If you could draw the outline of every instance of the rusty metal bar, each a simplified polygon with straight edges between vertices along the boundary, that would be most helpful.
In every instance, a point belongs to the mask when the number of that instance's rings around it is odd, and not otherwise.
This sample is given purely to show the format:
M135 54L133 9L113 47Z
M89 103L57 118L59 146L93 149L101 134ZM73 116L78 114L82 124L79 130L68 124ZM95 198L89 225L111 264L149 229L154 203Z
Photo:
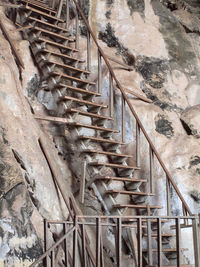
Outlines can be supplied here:
M198 217L197 218L192 220L193 238L194 253L194 257L195 267L200 267L200 215L198 220ZM198 226L198 222L199 220L199 228Z
M104 258L103 247L103 243L102 230L101 233L101 267L104 267Z
M123 96L123 94L121 94L121 110L122 108L121 113L121 129L122 143L125 143L126 134L125 125L125 100Z
M153 193L153 183L154 167L154 157L153 152L149 144L149 156L150 172L150 182L149 180L150 184L149 182L150 189L150 193Z
M51 252L51 267L55 267L56 266L55 263L55 252L53 249Z
M122 264L121 260L122 246L122 223L121 218L117 218L116 233L116 253L117 267L121 267L122 265L120 264Z
M167 209L167 216L170 216L171 215L171 211L170 196L170 187L168 178L166 175L166 195Z
M44 251L47 251L48 247L48 223L46 219L44 221ZM49 266L48 265L48 255L45 259L45 267Z
M76 267L77 265L77 232L78 234L77 230L78 226L77 222L77 218L78 217L74 216L74 227L75 229L73 235L73 267Z
M151 221L149 220L147 220L147 243L148 259L148 265L153 265L153 261L152 248L152 234L151 225Z
M65 0L60 0L57 13L56 16L58 18L60 18L63 5L63 1Z
M110 117L113 117L114 103L114 94L113 90L114 90L113 84L113 80L112 75L109 71L109 109Z
M143 262L142 247L142 220L143 219L139 218L137 220L137 238L138 254L138 267L142 267L143 266Z
M54 10L55 6L55 0L52 0L52 7Z
M65 267L68 267L68 261L69 263L68 254L68 248L67 241L65 238L64 243L64 251L65 263ZM66 234L67 230L67 225L65 222L63 225L64 230L63 228L64 234Z
M82 204L84 203L85 189L86 173L86 168L87 164L85 160L82 165L83 165L82 168L82 178L80 182L80 190L79 199Z
M66 0L66 27L68 30L69 24L69 0Z
M177 260L177 267L181 267L181 243L180 245L181 239L181 234L180 223L180 219L178 218L175 219L176 231L176 244Z
M185 201L175 182L169 172L161 158L158 152L152 142L144 127L127 96L125 91L116 77L116 76L109 62L109 61L103 51L99 45L95 36L83 12L78 4L76 0L73 0L74 4L75 4L78 11L83 19L83 20L93 39L99 51L99 52L103 58L116 83L116 85L120 90L124 97L126 102L142 131L145 137L152 149L160 164L167 176L175 190L177 194L183 203L185 207L189 214L189 215L193 215L189 207Z
M100 267L100 251L101 247L100 249L101 243L101 222L99 217L97 218L96 219L96 267Z
M101 55L98 49L98 93L102 93L102 60Z
M20 55L19 54L19 53L16 48L13 41L10 37L10 36L3 23L1 19L0 20L0 27L2 31L2 32L8 41L10 45L12 51L16 59L17 64L24 69L25 67Z
M86 264L86 250L85 235L85 228L84 224L81 224L81 229L82 237L81 241L82 239L82 266L84 267L88 266Z
M137 122L136 120L136 166L139 167L140 167L140 127L138 123Z
M79 24L78 13L76 9L75 21L76 29L76 35L75 48L78 49L79 49Z
M87 70L90 71L91 69L91 42L90 33L87 29Z
M158 250L158 267L162 267L162 235L161 231L162 227L161 224L161 220L159 217L157 220L157 234L158 240L157 238Z

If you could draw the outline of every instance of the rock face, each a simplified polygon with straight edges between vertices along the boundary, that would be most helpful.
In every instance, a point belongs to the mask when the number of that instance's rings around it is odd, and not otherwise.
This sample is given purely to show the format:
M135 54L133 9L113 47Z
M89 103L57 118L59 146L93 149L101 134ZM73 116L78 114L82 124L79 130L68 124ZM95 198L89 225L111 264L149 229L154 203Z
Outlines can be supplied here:
M195 214L200 212L200 153L199 149L200 127L200 75L199 71L200 61L199 13L200 6L198 1L148 0L86 0L80 2L82 7L101 46L107 54L122 60L133 68L132 72L116 69L115 73L123 86L151 99L154 103L148 104L130 97L131 102L155 145L175 180L188 205ZM52 137L55 133L54 127L48 123L39 123L34 119L33 110L37 113L45 114L44 108L39 102L49 109L53 109L54 105L51 94L44 94L41 90L40 77L37 69L32 60L28 42L23 40L21 35L14 30L16 26L5 16L3 8L0 14L25 64L25 69L20 71L16 64L9 45L0 32L0 108L0 211L0 265L9 266L28 266L42 252L43 226L43 218L52 219L65 219L68 214L65 207L57 194L50 170L38 141L41 136L45 139L52 158L57 163L62 184L67 196L77 185L77 176L71 181L72 174L68 167L68 162L59 156ZM128 144L123 151L128 153L133 147L133 119L127 110L126 117L126 140ZM95 197L94 205L90 205L95 196L87 194L85 207L81 207L84 213L101 214L101 206ZM165 201L163 191L156 186L155 190L158 194L157 204L162 205ZM182 208L174 196L174 205L173 214L177 215ZM116 88L115 102L117 118L120 109L118 92ZM164 184L164 177L158 173L156 183L161 189ZM145 156L147 146L143 148ZM72 163L76 169L77 162ZM104 79L105 89L107 84Z

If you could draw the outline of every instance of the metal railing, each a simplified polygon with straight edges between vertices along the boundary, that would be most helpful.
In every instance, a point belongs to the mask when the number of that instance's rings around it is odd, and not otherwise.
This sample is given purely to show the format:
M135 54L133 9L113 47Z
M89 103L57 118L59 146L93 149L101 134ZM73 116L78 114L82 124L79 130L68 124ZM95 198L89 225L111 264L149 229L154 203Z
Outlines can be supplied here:
M181 267L185 264L184 259L183 252L188 250L187 243L182 242L184 234L182 223L185 219L191 221L186 229L191 231L190 247L192 244L192 254L190 251L191 262L189 266L200 267L199 241L198 216L189 216L185 217L169 216L164 217L160 216L125 216L121 217L117 216L75 216L73 220L63 221L45 221L45 242L46 246L45 253L36 261L30 267L36 266L44 260L47 266L56 266L60 261L66 266L71 266L75 267L80 266L84 267L89 266L103 267L106 255L105 244L109 244L109 257L112 257L113 266L122 267L125 262L123 256L133 258L133 262L137 267L148 266L163 266L163 255L172 255L177 267ZM131 252L124 249L124 237L121 233L128 230L136 240L135 245L136 258L134 258ZM91 262L88 256L86 248L86 237L84 233L87 228L91 236L95 236L95 244L93 244L94 262ZM48 228L52 226L60 226L60 237L55 243L48 247ZM166 248L162 241L167 238L173 238L175 245L173 249ZM167 233L163 233L162 222L166 222L171 230ZM62 257L57 256L62 250ZM78 235L79 229L83 235ZM146 242L143 241L145 237Z
M141 142L142 136L149 148L148 158L149 170L148 178L149 182L149 190L151 194L154 190L153 188L156 166L160 168L163 173L159 175L165 175L166 179L166 206L166 213L169 217L171 214L170 191L175 190L174 191L180 200L182 205L182 215L193 215L190 209L177 186L175 181L168 170L164 162L161 158L157 150L152 142L136 112L127 95L125 90L117 78L109 61L109 60L99 45L95 36L86 18L76 0L67 0L66 3L66 19L65 19L67 27L73 28L73 32L75 31L76 40L75 47L79 49L79 43L80 27L84 27L85 33L87 52L86 58L87 62L87 69L91 71L92 61L93 59L95 65L97 61L97 90L100 94L102 91L102 86L103 74L107 72L107 79L109 82L109 102L108 100L109 114L112 118L114 114L114 95L113 91L115 87L119 90L121 101L121 117L119 121L121 120L121 139L124 144L126 137L126 123L127 123L125 114L132 114L135 120L135 136L136 146L135 150L136 158L136 166L141 167ZM63 4L63 0L60 0L57 15L60 16ZM96 50L96 59L94 55L94 47Z

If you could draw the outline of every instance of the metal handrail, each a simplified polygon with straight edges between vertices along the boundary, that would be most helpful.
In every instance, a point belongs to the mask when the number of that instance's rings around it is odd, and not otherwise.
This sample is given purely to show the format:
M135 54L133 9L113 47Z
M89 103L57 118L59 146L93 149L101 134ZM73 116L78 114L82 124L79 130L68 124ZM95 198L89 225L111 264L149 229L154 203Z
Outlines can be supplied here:
M97 47L100 54L104 60L110 72L110 73L115 81L117 86L120 90L124 98L132 113L135 118L137 123L142 131L149 145L156 157L166 175L167 179L169 180L177 194L180 199L185 210L189 215L193 215L189 207L183 197L176 184L171 175L160 156L157 150L151 140L145 129L136 112L128 98L126 92L117 78L111 66L107 57L100 46L99 45L97 40L85 16L83 12L78 4L76 0L72 0L74 3L86 26L93 40Z

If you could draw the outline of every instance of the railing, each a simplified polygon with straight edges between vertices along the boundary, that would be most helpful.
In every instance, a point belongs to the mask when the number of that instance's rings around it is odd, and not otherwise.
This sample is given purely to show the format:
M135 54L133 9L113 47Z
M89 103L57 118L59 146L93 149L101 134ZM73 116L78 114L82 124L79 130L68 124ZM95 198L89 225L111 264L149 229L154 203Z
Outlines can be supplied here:
M116 116L116 112L114 112L114 99L121 98L121 115L117 118L118 122L121 121L121 127L120 125L122 143L126 141L126 132L127 116L132 114L135 119L135 126L133 126L135 135L134 137L136 142L135 153L136 155L135 160L137 168L141 166L141 142L145 140L143 147L145 147L145 159L147 154L149 155L147 164L149 165L149 171L148 175L149 185L148 191L149 190L151 194L154 190L153 185L155 181L155 176L159 174L155 172L155 169L160 169L159 176L163 177L163 174L166 178L165 191L166 214L169 216L174 213L171 212L170 194L175 193L178 197L182 206L182 215L192 215L191 211L184 199L175 182L151 140L128 97L125 90L119 82L107 57L99 45L95 36L86 18L76 0L68 0L66 6L66 25L74 32L75 30L76 41L75 48L82 47L87 49L87 53L86 57L87 61L87 69L91 71L95 72L95 66L97 63L96 73L97 71L97 90L100 94L102 91L102 82L106 80L108 84L109 90L108 94L109 98L108 104L110 116ZM60 16L63 4L63 0L60 0L57 15ZM84 35L80 42L80 28ZM116 96L113 92L114 89L119 89ZM86 38L85 44L82 43Z
M93 266L100 267L104 267L104 260L108 255L104 249L109 244L109 257L112 258L112 266L122 267L125 263L125 259L132 258L132 264L139 267L146 265L151 266L155 265L159 267L163 266L163 254L171 254L176 261L176 267L185 266L183 251L188 252L190 256L190 266L200 267L198 220L198 216L176 217L172 217L146 216L142 217L138 216L125 216L121 217L115 216L110 217L102 216L75 216L73 220L65 221L45 221L45 242L46 246L45 253L36 261L30 266L33 267L45 260L46 266L56 266L61 262L66 266L71 266L75 267L80 266L91 266L86 249L86 245L85 228L91 236L97 236L93 245L93 249L95 257ZM136 241L135 246L136 257L135 260L131 251L123 248L124 242L122 232L126 232L130 234L130 240L133 235ZM54 244L48 245L48 228L53 226L60 226L60 237ZM187 231L190 230L193 237L189 242L184 243L184 233L182 227L182 222L186 219L190 221ZM168 249L163 246L163 240L172 237L175 241L175 249ZM162 226L162 222L167 222L171 233L163 233ZM80 228L82 236L77 235ZM63 256L59 257L61 251ZM187 250L192 248L192 251ZM145 237L146 242L143 241Z

